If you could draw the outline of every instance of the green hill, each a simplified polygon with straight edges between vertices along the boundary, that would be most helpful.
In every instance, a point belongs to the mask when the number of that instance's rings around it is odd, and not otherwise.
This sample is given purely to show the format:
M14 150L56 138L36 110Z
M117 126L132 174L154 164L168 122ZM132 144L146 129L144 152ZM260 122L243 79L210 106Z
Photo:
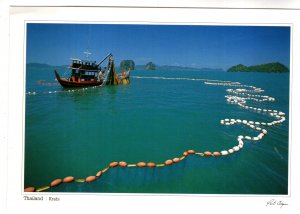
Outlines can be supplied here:
M121 70L123 69L128 70L130 67L132 71L133 70L135 69L135 62L132 60L122 60L120 64L120 68Z
M150 62L145 65L145 70L156 70L156 65L152 62Z
M280 73L289 72L289 69L284 65L278 62L272 62L274 63L261 64L259 65L247 66L240 64L231 67L226 71L229 72L267 72Z

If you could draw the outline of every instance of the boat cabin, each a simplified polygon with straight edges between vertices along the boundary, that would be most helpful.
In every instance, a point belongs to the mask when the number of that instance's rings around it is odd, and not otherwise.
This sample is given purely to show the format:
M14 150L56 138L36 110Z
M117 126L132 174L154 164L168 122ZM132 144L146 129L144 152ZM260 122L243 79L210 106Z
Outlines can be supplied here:
M80 69L89 70L98 70L98 63L97 65L96 61L85 60L75 59L70 59L72 60L72 64L68 67L72 68L76 69L76 68Z
M97 63L96 62L96 61L83 60L77 59L70 59L72 60L72 64L69 66L71 69L71 74L70 81L74 82L89 81L97 81L97 77L99 72L99 68Z

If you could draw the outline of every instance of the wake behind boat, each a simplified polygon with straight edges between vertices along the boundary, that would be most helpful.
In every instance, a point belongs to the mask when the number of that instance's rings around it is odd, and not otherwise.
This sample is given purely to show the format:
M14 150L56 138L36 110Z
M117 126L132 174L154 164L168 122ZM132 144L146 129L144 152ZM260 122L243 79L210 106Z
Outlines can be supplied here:
M123 69L122 74L116 74L116 70L114 64L114 59L112 54L108 54L105 58L98 63L96 61L92 61L87 59L83 60L75 58L72 58L72 63L69 67L71 70L71 74L69 78L62 78L56 70L54 71L57 80L61 85L61 86L66 88L71 87L88 87L92 86L111 85L126 84L130 83L130 67L126 73ZM108 66L102 69L100 65L108 58Z

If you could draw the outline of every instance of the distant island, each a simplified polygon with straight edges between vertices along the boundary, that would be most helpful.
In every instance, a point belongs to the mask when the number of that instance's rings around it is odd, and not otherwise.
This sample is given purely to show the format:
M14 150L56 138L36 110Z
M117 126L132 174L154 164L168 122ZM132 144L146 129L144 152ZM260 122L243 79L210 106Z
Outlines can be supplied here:
M123 69L128 70L130 68L132 70L136 69L135 68L135 62L132 60L122 60L120 64L120 69L123 70Z
M156 65L152 62L150 62L146 64L144 69L147 70L156 70Z
M230 67L227 71L228 72L265 72L282 73L289 72L289 69L284 65L278 62L274 62L272 63L262 64L250 66L247 66L240 64Z

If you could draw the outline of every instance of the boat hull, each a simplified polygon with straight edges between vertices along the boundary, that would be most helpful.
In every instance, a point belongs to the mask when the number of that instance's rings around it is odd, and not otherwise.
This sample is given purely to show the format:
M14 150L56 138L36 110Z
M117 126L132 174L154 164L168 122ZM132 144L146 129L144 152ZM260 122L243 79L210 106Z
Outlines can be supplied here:
M86 87L99 86L103 84L103 82L102 80L98 81L85 81L79 82L69 81L71 80L61 78L57 72L58 71L54 71L55 73L56 78L58 82L59 82L62 87L67 88L82 87Z

